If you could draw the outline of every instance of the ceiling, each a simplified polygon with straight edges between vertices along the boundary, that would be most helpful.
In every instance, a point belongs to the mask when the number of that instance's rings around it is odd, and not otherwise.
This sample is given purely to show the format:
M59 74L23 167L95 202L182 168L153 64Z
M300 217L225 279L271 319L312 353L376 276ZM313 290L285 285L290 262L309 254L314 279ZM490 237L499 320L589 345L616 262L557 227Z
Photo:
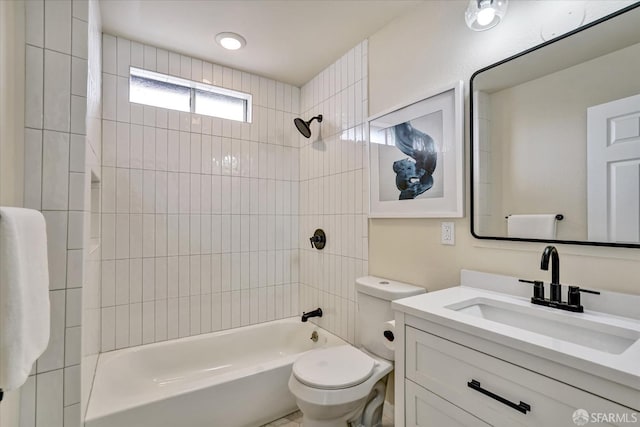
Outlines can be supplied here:
M410 0L173 0L100 0L104 32L124 37L212 62L268 77L300 87L355 45L422 1ZM247 41L247 45L239 51L227 51L215 43L215 34L225 31L240 33Z

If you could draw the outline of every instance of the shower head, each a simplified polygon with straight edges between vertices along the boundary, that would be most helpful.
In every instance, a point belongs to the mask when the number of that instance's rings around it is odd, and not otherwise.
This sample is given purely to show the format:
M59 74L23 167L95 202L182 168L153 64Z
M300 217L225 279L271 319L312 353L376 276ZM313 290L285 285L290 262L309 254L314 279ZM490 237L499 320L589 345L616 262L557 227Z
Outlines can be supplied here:
M294 118L294 123L296 127L303 136L310 139L311 134L310 125L314 119L321 123L324 117L320 114L320 115L313 117L308 121L304 121L303 119L299 118Z

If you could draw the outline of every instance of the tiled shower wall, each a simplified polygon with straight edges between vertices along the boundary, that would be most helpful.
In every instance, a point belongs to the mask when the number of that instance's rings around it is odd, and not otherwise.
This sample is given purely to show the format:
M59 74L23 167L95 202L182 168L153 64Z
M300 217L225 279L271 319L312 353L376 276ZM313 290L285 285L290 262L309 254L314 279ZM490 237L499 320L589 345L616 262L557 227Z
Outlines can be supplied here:
M316 321L321 326L353 343L356 336L355 278L368 274L368 229L367 216L368 204L367 181L366 136L364 132L368 109L367 96L367 41L365 40L319 74L302 88L302 115L307 119L318 114L323 114L323 122L318 126L314 121L312 138L305 140L300 150L300 224L301 246L300 254L301 310L307 311L321 306L324 316ZM327 246L321 251L311 248L310 244L304 244L317 227L325 230L327 237Z
M121 38L103 35L103 86L102 231L101 351L105 351L288 317L299 312L298 253L299 136L292 123L300 104L300 90L286 84ZM253 123L243 123L135 104L128 101L129 66L146 69L253 94Z
M51 334L48 348L35 365L33 373L21 390L20 426L48 427L79 426L81 422L81 339L84 245L85 195L87 180L85 162L87 94L87 51L89 12L89 2L84 0L32 0L25 2L26 16L25 52L26 64L25 95L25 157L24 206L42 211L47 222L50 286L51 318Z
M86 92L87 100L85 159L86 170L85 179L84 254L84 273L82 307L82 333L81 416L83 421L88 404L88 400L100 350L100 263L101 265L99 225L101 163L102 111L101 56L102 33L99 0L88 0L88 27Z

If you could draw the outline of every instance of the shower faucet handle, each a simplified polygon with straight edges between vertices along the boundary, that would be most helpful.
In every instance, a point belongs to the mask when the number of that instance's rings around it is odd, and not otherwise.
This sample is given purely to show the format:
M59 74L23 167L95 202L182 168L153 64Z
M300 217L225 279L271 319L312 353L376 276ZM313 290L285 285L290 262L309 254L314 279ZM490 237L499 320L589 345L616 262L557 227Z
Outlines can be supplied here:
M313 248L317 248L315 249L321 250L325 247L326 243L326 236L323 230L321 229L316 229L313 236L309 238L312 249Z

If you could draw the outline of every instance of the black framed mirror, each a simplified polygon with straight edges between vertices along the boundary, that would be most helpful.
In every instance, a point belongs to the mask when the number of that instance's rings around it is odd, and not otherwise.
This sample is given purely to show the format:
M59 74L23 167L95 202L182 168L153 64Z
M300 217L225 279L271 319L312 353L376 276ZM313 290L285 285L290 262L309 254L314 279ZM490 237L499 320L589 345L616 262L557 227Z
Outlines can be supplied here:
M480 239L545 242L640 248L640 1L614 13L475 72L470 80L471 106L471 234Z

